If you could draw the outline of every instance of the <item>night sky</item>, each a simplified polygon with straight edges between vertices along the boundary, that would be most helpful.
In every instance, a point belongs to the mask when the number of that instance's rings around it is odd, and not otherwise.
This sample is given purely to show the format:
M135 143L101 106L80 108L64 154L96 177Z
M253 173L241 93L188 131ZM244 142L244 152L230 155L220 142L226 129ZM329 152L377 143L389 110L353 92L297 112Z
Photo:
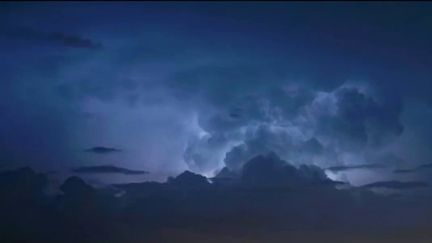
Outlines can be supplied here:
M388 222L402 222L405 217L416 225L426 225L421 216L432 214L432 189L432 78L432 4L425 2L333 2L329 3L311 2L75 2L16 3L0 3L0 171L19 170L0 175L0 183L21 183L19 175L37 180L33 173L43 173L55 187L50 195L60 190L66 195L57 205L84 205L76 198L88 198L94 188L115 184L129 195L126 202L141 201L140 192L156 192L154 208L162 207L161 214L151 214L149 222L165 221L166 205L157 200L167 195L183 209L172 209L178 215L192 208L191 214L223 212L235 218L227 208L234 210L244 198L237 198L236 187L222 185L221 193L205 183L212 178L234 178L241 187L288 185L299 190L306 185L332 183L345 186L345 190L330 193L319 189L309 197L300 196L289 209L305 215L292 216L295 228L308 221L307 209L295 206L324 200L316 209L317 214L328 213L325 202L337 202L340 208L330 226L342 227L346 214L366 223L379 222L362 216L394 210L400 213L388 213ZM251 189L251 194L261 206L251 205L251 212L262 206L268 214L280 204L269 194L265 197ZM136 226L134 217L153 209L150 201L148 206L131 208L119 222ZM204 196L185 202L176 190L189 190L199 184ZM418 212L399 211L400 202L407 199L425 203L414 207ZM376 210L365 213L357 206L358 190L365 192L361 205ZM405 196L402 201L383 202L368 193L378 197ZM273 224L282 225L279 218L264 224L274 230ZM229 221L236 225L246 225L245 221ZM75 222L64 213L64 222ZM143 182L139 190L131 182ZM207 200L219 206L210 208ZM20 201L13 194L11 202ZM137 242L123 239L115 242ZM318 239L325 237L315 232ZM154 181L162 184L144 183Z
M432 162L432 95L431 69L432 63L432 5L427 3L185 3L1 3L0 26L1 77L0 142L2 148L1 161L6 165L28 165L46 170L63 170L71 167L108 164L151 172L155 179L177 174L187 169L210 177L224 166L238 170L247 159L264 152L273 151L293 165L313 164L323 168L334 166L355 166L365 164L384 164L392 169L409 168ZM352 175L336 174L337 179L359 184L379 179L381 172L361 170ZM94 147L113 148L117 153L82 152Z

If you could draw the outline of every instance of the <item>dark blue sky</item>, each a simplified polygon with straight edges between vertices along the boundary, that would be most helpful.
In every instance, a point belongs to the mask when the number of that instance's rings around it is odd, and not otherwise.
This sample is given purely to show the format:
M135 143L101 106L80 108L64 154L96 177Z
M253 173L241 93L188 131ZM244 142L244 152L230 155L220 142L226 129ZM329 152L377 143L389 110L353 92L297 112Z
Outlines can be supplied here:
M109 164L150 172L156 179L188 169L209 176L226 166L236 170L254 155L273 151L293 165L312 164L325 168L332 166L355 166L365 164L385 164L386 169L375 169L329 174L334 178L357 184L398 177L391 170L431 163L432 129L432 84L431 80L432 52L432 5L426 2L410 3L291 3L287 2L153 3L4 3L0 5L0 118L1 162L7 165L29 165L40 168L57 170L78 166ZM119 149L116 153L89 153L85 150L97 146ZM403 178L427 179L431 176L412 173Z

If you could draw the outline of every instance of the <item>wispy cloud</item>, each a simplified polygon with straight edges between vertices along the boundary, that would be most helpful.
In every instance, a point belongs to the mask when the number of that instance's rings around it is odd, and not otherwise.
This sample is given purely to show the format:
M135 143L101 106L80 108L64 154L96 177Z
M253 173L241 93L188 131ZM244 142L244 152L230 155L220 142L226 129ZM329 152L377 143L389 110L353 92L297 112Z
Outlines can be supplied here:
M62 32L54 31L46 31L24 26L18 27L4 27L0 29L6 37L29 41L42 41L54 43L69 47L91 49L97 49L102 47L102 44L89 38L77 35Z
M431 170L432 168L432 163L428 163L430 164L423 164L418 166L414 168L408 169L397 169L392 172L396 173L410 173L421 172L427 170Z
M419 181L410 181L406 182L396 181L382 181L378 182L372 183L362 186L364 188L377 188L396 189L409 189L422 188L429 187L429 184L425 182Z
M73 172L78 173L88 173L92 174L101 173L115 173L129 175L136 175L145 174L149 173L147 171L139 170L133 170L120 167L118 167L110 165L103 165L99 166L86 166L80 167L73 169Z
M104 154L120 152L122 151L121 149L110 147L98 146L97 146L83 150L86 152L100 154Z
M348 166L336 166L327 168L326 170L329 170L334 172L343 171L353 170L360 169L379 169L386 168L389 166L382 164L360 164L362 165Z

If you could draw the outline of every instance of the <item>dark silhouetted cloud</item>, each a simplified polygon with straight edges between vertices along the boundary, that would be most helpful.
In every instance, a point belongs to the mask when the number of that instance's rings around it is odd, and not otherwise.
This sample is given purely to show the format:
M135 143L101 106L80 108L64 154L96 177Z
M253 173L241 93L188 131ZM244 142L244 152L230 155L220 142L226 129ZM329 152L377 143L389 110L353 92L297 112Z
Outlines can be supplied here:
M379 169L388 168L389 166L390 165L382 164L362 164L362 165L344 166L335 166L326 168L326 170L329 170L334 172L343 171L353 170L360 169Z
M72 176L72 177L67 178L60 188L62 192L68 195L77 196L94 193L95 192L94 188L93 188L85 182L81 178L76 176Z
M399 181L383 181L379 182L372 183L362 186L364 188L376 188L395 189L409 189L422 188L429 187L429 184L425 182L417 181L409 181L405 182Z
M36 197L41 197L44 191L44 189L48 184L48 179L46 175L42 173L35 172L32 168L28 167L23 167L18 169L5 171L0 172L0 194L3 196L7 195L10 193L15 193L15 196L19 196L25 198L29 198L36 199ZM9 191L13 187L13 192Z
M0 32L4 36L11 38L17 39L21 41L38 42L38 41L46 43L58 44L63 46L76 48L93 49L97 49L102 48L102 44L91 39L76 35L68 34L60 32L51 32L39 30L35 28L29 27L14 27L8 26L0 28Z
M132 170L124 168L114 166L110 165L102 165L98 166L86 166L80 167L73 169L73 172L78 173L89 173L93 174L100 173L116 173L128 175L136 175L145 174L149 173L147 171L137 170Z
M171 228L192 232L205 230L212 239L217 238L222 232L226 235L246 237L254 239L282 231L297 232L316 232L316 226L322 231L341 232L364 232L372 227L374 234L378 232L387 232L395 227L403 232L413 227L426 227L430 221L430 199L424 198L406 203L403 198L383 196L361 188L337 190L330 184L308 183L306 188L304 182L319 182L325 175L317 168L297 168L289 167L274 154L259 155L245 164L245 178L232 184L209 183L205 177L186 171L162 183L148 182L112 185L108 188L95 188L79 177L73 176L66 179L54 197L44 193L47 186L45 175L26 168L0 173L0 190L1 194L0 209L2 216L0 231L2 239L8 242L119 242L129 242L132 238L153 242L161 242L160 230ZM329 205L338 205L338 210L329 210ZM337 242L340 236L338 232L332 242ZM281 186L288 181L292 182L289 187ZM37 220L37 224L28 227L33 220ZM397 188L408 188L397 183ZM225 219L222 228L220 222L221 218ZM50 234L53 229L60 234ZM419 187L410 184L409 188ZM172 239L173 243L179 239ZM300 236L299 241L304 242Z
M432 169L432 163L428 164L423 164L417 167L417 170L427 170Z
M432 164L423 164L414 168L408 169L400 169L394 170L394 173L409 173L420 172L424 172L432 169Z
M299 187L307 185L319 185L328 184L327 181L331 181L319 167L308 165L302 165L298 168L295 167L280 159L277 154L271 152L265 155L258 155L246 162L242 169L241 179L243 183L259 186L267 186L269 185L278 186Z
M189 171L185 171L176 177L168 179L168 183L170 183L174 185L183 186L204 186L209 185L207 178L201 175L193 173Z
M413 169L397 169L392 172L396 173L400 173L398 174L407 173L411 173L416 171Z
M96 147L89 148L84 150L86 152L94 153L99 154L107 154L111 153L122 152L122 150L117 148L107 147L100 146L96 146Z

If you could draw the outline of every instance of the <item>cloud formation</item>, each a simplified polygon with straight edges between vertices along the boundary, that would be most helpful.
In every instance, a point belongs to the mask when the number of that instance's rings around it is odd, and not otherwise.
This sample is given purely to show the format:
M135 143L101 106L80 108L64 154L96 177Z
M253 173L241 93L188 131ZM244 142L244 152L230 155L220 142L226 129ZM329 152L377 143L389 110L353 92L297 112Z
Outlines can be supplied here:
M31 27L23 26L18 27L8 26L3 26L0 28L0 32L4 36L8 38L12 38L19 41L24 41L33 43L41 42L41 44L47 44L58 45L66 47L78 48L89 49L98 49L102 48L102 44L93 40L81 36L75 35L59 32L51 32L39 30Z
M368 184L363 186L365 188L377 188L396 189L407 189L422 188L429 187L429 184L425 182L417 181L410 181L406 182L396 181L379 181L381 182L376 182Z
M259 154L274 151L284 159L296 164L317 164L323 167L327 165L342 164L367 163L366 157L376 156L375 152L388 145L396 138L400 136L403 130L399 117L401 112L400 104L394 103L388 104L384 97L374 97L373 92L356 85L345 84L330 92L312 91L302 88L300 83L292 87L279 87L274 89L275 95L271 93L247 97L243 106L237 105L231 110L224 105L216 108L222 111L213 113L209 112L199 120L199 126L205 131L206 135L196 139L193 143L189 143L186 152L188 163L203 165L202 168L209 168L208 163L213 163L210 158L222 158L225 165L234 170L240 169L247 160ZM348 161L343 158L343 154L358 156L358 161ZM234 109L236 117L231 117ZM382 165L370 165L377 168Z
M420 172L424 172L432 169L432 164L422 164L414 168L408 169L398 169L394 170L394 173L409 173Z
M95 147L90 148L83 150L86 152L98 154L107 154L119 152L122 152L122 150L117 148L109 147L97 146Z
M365 164L361 165L345 166L335 166L327 168L325 169L335 172L344 171L360 169L379 169L388 168L389 165L381 164Z
M243 167L241 177L242 182L249 185L260 186L276 186L299 187L311 185L325 185L330 180L319 167L305 165L301 165L298 169L282 160L274 153L270 153L265 155L259 155L249 160Z
M92 174L103 173L101 174L110 173L116 173L128 175L138 175L145 174L149 173L147 171L137 170L132 170L115 166L109 165L100 165L98 166L86 166L80 167L73 169L73 172L78 173L87 173Z
M141 168L161 181L116 185L124 193L117 197L108 190L96 189L77 177L66 180L62 193L53 198L45 195L45 177L29 169L1 175L0 234L10 236L14 241L61 242L83 242L82 236L88 236L89 242L135 242L136 238L145 241L155 229L203 227L198 231L221 230L216 235L228 235L240 227L256 240L259 234L272 236L278 231L298 229L304 232L318 229L372 229L386 227L388 232L402 226L430 228L430 192L423 182L431 184L427 166L417 169L416 165L432 159L432 122L431 69L432 63L431 4L374 4L363 6L355 3L308 6L298 3L191 3L173 4L171 9L156 3L143 4L79 3L5 3L0 6L0 131L1 163L33 166L39 169L61 171L65 168L98 164L102 153L106 164L124 161L125 168L113 166L79 168L90 173L113 172L107 177L112 180L136 171L127 168ZM415 194L408 197L375 195L376 188ZM120 144L124 152L108 147L90 147L96 144ZM409 168L400 174L376 167L385 166L389 168ZM338 181L345 181L344 190L337 190ZM353 181L366 187L350 188ZM424 188L424 195L417 195L417 188ZM266 156L273 150L279 157ZM174 175L170 183L164 181ZM78 148L89 148L87 153Z
M318 168L293 168L271 154L257 157L246 163L245 172L238 184L227 184L209 183L205 177L186 171L163 183L149 182L114 185L108 188L95 188L77 176L70 177L61 184L60 191L53 196L45 194L48 176L28 168L0 173L2 199L0 205L2 216L0 231L3 239L9 241L52 242L129 241L131 235L142 240L160 242L161 238L158 232L163 229L185 230L190 233L204 230L213 238L221 234L246 237L250 239L271 235L281 231L298 232L315 232L318 226L322 232L358 232L365 237L372 226L374 234L397 228L399 232L418 227L429 226L431 198L424 197L420 200L411 200L414 198L392 197L377 194L361 188L337 190L330 183L326 186L317 182L324 176ZM384 185L400 189L413 189L423 185L388 182ZM338 210L329 210L329 205L338 205ZM28 227L33 220L37 220L38 224ZM336 234L333 242L338 242L340 235ZM62 234L49 234L53 229ZM221 216L224 220L224 224L220 224ZM297 238L303 242L304 236ZM409 239L418 239L412 235Z
M94 5L90 8L80 5L73 10L62 4L40 8L9 4L1 10L1 45L3 58L0 67L2 75L2 118L0 144L5 151L2 160L39 165L45 167L59 166L72 167L97 158L84 153L75 153L76 149L94 144L120 144L128 153L110 153L107 164L119 159L131 166L155 172L163 178L186 169L211 177L226 165L231 170L239 170L250 158L273 150L292 165L308 164L326 168L334 166L355 166L363 164L392 164L392 160L405 161L399 165L408 168L430 158L431 130L428 125L432 119L429 76L430 50L428 33L414 30L429 29L428 15L416 8L404 10L396 6L388 7L400 17L397 21L389 11L376 11L372 14L366 9L359 10L353 6L331 6L313 11L296 4L269 3L268 8L251 5L245 9L234 3L216 9L210 5L200 7L191 3L174 13L157 5L134 6ZM392 159L381 161L386 155L394 155ZM422 17L411 19L414 14ZM383 7L369 7L376 10ZM284 28L291 25L298 28Z

